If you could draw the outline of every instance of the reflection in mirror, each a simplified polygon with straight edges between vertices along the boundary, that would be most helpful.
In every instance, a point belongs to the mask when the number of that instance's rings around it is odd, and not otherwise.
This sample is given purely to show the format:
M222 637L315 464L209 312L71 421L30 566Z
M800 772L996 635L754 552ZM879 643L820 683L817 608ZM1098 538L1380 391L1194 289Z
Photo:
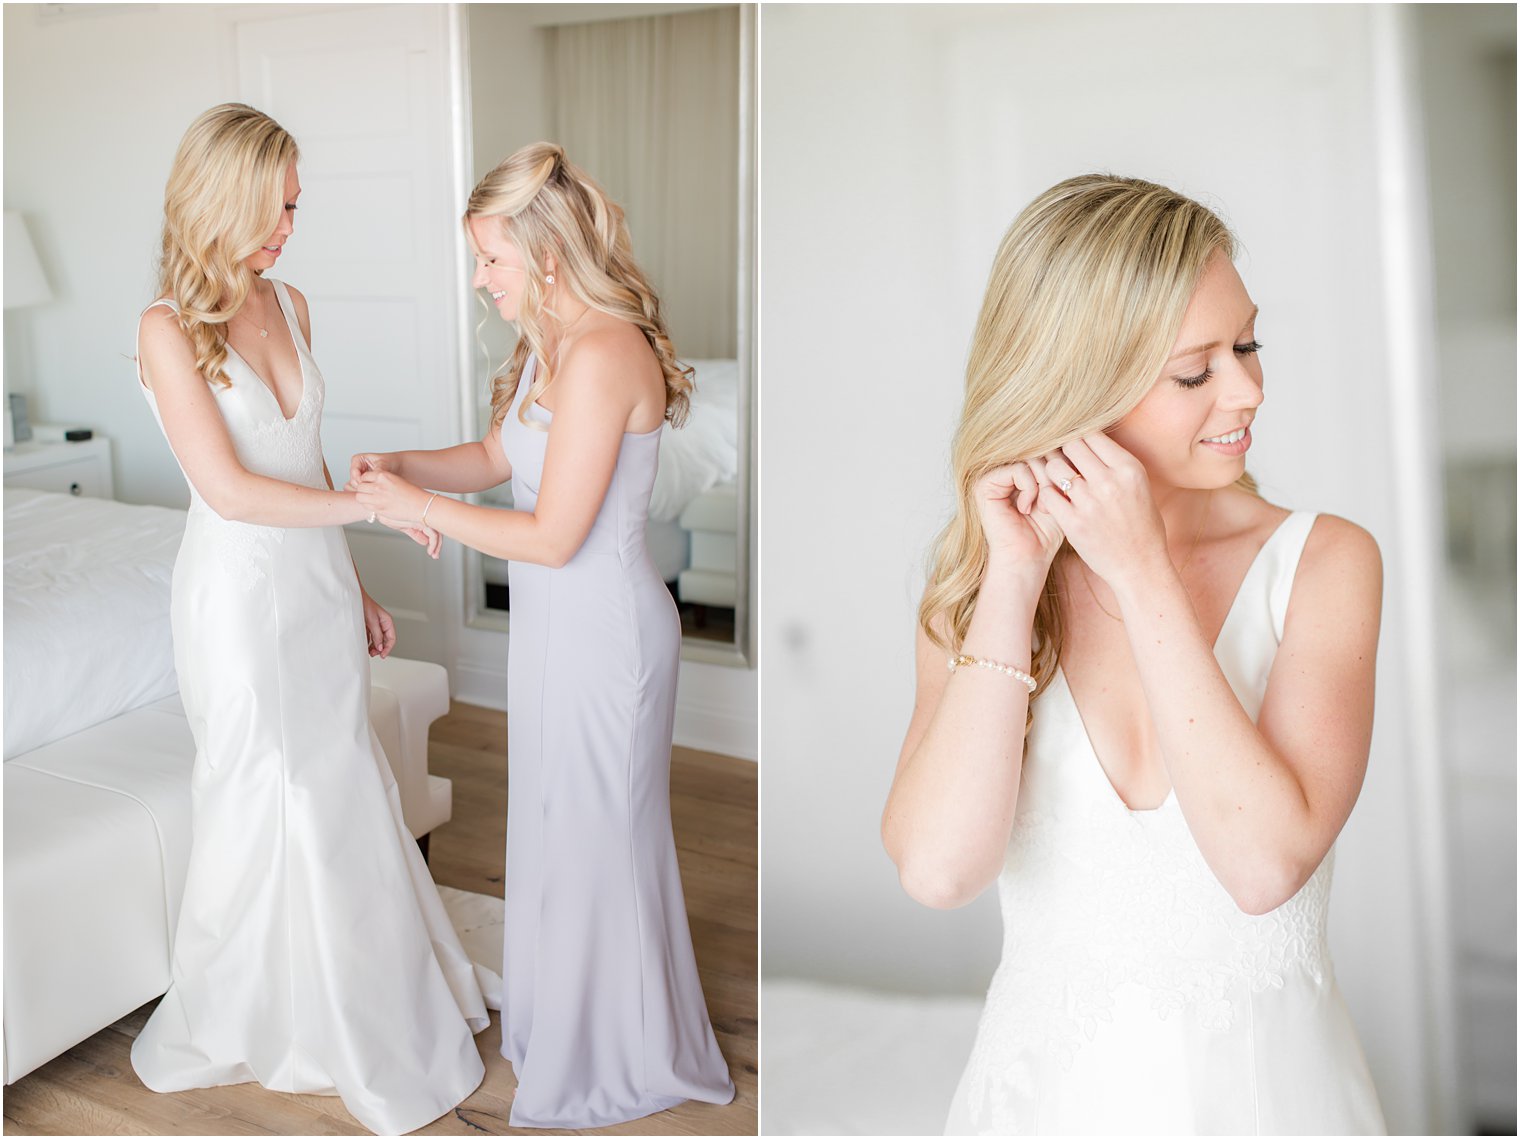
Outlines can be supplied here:
M610 11L607 5L470 5L467 10L473 180L514 150L539 138L555 141L624 208L635 257L653 285L679 358L696 370L690 417L680 430L665 424L647 528L647 546L679 609L686 645L730 646L741 650L749 578L740 556L748 515L740 494L741 430L748 387L741 370L740 199L741 14L738 5L698 9L673 5L668 13L631 18L587 19ZM466 318L481 325L475 334L471 393L480 435L490 427L489 378L512 352L516 331L483 303ZM471 552L472 624L500 627L510 608L507 563ZM511 506L509 484L476 497L493 506Z

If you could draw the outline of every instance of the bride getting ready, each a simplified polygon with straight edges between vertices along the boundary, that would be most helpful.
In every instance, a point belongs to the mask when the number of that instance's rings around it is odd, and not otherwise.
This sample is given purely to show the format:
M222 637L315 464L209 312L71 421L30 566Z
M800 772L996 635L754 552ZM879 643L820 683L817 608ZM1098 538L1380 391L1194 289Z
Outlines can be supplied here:
M370 514L353 493L333 490L319 442L325 384L310 351L310 318L302 294L269 276L292 235L300 190L295 141L273 119L243 104L225 104L200 115L180 144L166 188L159 297L142 315L139 336L140 386L189 484L191 501L173 578L172 625L179 689L195 739L193 845L173 950L171 985L131 1048L132 1065L148 1087L164 1092L252 1081L282 1092L339 1095L353 1116L377 1134L410 1132L451 1109L479 1086L485 1070L473 1036L489 1023L481 989L402 815L396 783L369 722L369 654L388 655L396 639L391 617L362 591L340 527ZM436 551L437 536L414 527L412 535Z
M1368 760L1381 595L1381 556L1367 531L1333 515L1286 511L1260 498L1244 464L1264 386L1256 307L1232 264L1236 241L1213 212L1155 183L1091 174L1054 185L1019 214L996 255L968 363L964 411L951 454L959 506L941 537L920 610L915 704L881 825L907 893L930 907L962 906L996 883L1004 918L1003 952L945 1128L948 1134L1385 1133L1382 1111L1329 958L1326 926L1334 843L1358 797Z

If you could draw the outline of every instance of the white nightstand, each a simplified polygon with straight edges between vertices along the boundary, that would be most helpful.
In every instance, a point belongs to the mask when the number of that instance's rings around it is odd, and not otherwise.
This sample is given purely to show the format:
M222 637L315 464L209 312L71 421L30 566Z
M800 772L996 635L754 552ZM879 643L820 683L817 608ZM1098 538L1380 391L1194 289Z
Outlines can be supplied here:
M97 435L90 440L79 442L23 442L4 452L4 485L92 497L114 498L110 439Z

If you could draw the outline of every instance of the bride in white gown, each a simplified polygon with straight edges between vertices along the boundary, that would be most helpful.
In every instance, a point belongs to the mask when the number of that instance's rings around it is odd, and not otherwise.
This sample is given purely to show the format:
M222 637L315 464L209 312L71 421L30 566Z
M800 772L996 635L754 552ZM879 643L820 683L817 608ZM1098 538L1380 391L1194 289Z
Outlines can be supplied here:
M160 1092L251 1081L279 1091L338 1095L361 1124L382 1135L415 1130L453 1108L478 1086L485 1070L472 1036L488 1023L482 992L404 820L390 767L368 723L369 654L387 655L396 639L390 617L361 590L340 527L367 517L352 494L333 491L320 449L323 379L310 355L306 303L297 291L265 277L292 231L299 186L295 141L272 120L251 108L229 103L202 114L182 141L166 191L160 298L143 315L139 330L140 385L190 485L190 506L172 583L172 623L179 688L198 749L192 778L193 845L173 951L172 984L132 1047L132 1065L146 1085ZM412 537L436 547L436 534L415 530Z
M1216 215L1157 184L1094 174L1056 185L1020 214L998 250L973 345L953 462L959 509L941 538L920 612L917 699L883 820L883 838L909 894L934 907L960 906L997 881L1005 928L1002 955L947 1122L949 1134L1382 1134L1385 1121L1327 952L1326 924L1334 843L1358 796L1368 757L1381 594L1381 560L1371 536L1343 518L1284 510L1261 499L1244 466L1263 392L1255 307L1232 263L1234 240Z

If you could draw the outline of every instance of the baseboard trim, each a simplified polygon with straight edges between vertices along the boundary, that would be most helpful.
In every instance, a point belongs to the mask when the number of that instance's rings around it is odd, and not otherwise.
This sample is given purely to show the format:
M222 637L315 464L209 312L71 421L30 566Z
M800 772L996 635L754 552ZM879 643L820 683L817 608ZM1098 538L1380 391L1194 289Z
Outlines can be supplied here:
M730 709L683 699L678 691L673 739L677 745L726 755L753 761L758 759L756 752L757 726L752 718L735 715Z
M460 660L456 662L450 673L451 694L456 700L500 711L506 711L507 678L504 665L485 664Z

